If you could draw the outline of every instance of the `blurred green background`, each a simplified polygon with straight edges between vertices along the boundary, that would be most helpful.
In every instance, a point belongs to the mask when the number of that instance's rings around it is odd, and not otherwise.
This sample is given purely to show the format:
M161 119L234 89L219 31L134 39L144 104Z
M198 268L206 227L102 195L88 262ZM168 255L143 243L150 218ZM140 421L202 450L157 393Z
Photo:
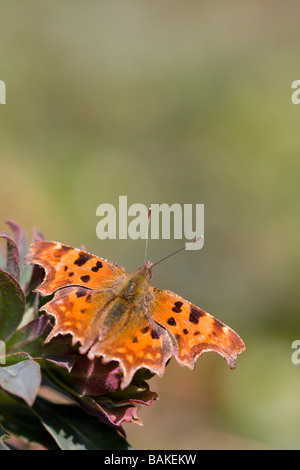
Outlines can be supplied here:
M143 263L144 240L98 240L96 236L96 207L103 202L117 205L119 195L128 195L128 203L205 203L205 245L201 251L185 251L159 265L153 273L152 285L174 291L213 314L237 331L246 343L247 351L238 357L236 370L231 372L220 356L208 353L199 360L194 373L171 360L163 378L150 380L151 389L158 392L160 401L139 411L145 427L126 425L127 438L135 449L300 448L300 367L291 363L292 341L300 338L299 237L300 107L291 103L291 82L299 78L300 5L298 1L257 0L246 2L140 0L68 1L0 1L0 79L6 82L8 103L0 107L0 230L6 229L5 220L11 219L23 225L29 236L36 225L46 238L77 246L84 244L89 251L114 261L131 272ZM183 245L179 240L150 240L148 257L154 261Z

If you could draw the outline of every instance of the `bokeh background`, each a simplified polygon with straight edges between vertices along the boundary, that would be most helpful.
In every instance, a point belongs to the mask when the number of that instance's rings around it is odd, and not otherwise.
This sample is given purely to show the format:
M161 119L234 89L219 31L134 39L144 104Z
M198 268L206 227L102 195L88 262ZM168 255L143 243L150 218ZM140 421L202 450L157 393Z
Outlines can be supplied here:
M194 0L152 0L57 1L0 1L0 79L6 82L8 104L0 106L0 230L6 230L5 219L11 219L23 225L30 239L33 225L47 238L76 246L84 244L89 251L133 270L143 263L144 240L99 240L96 235L96 207L102 203L118 204L118 195L127 195L129 203L201 203L205 204L205 244L201 251L185 251L159 265L153 273L153 285L174 291L210 312L236 330L246 342L247 351L238 357L236 370L232 373L220 356L209 353L200 358L194 373L171 360L163 378L150 380L151 389L158 392L161 399L150 407L139 409L145 427L126 425L128 440L135 449L157 449L300 448L300 367L291 363L292 341L300 339L299 238L300 107L291 103L291 83L299 78L300 5L298 1L254 0L250 2ZM149 240L149 258L154 261L183 245L181 240Z

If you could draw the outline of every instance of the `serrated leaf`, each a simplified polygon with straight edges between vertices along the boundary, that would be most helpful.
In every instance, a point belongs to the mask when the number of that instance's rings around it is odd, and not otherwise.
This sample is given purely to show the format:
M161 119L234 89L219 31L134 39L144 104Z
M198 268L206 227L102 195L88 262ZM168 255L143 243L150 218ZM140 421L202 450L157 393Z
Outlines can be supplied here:
M63 450L118 450L116 449L126 450L130 449L129 443L119 435L115 429L102 423L96 418L89 415L75 405L60 405L51 403L38 397L33 407L34 412L38 415L47 430L55 440L59 447Z
M25 308L25 298L22 290L20 286L13 276L0 269L0 339L3 341L7 340L16 330L22 319Z
M0 386L8 392L21 398L30 406L34 403L40 386L41 381L40 366L35 362L31 360L25 360L12 365L0 368Z

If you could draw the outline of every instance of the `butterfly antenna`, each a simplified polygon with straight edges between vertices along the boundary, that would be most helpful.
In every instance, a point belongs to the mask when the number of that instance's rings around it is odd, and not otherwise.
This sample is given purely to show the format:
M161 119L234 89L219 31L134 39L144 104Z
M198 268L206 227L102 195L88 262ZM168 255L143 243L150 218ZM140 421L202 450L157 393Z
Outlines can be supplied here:
M149 232L149 228L151 213L151 208L149 208L148 213L148 217L146 233L146 240L145 251L144 262L144 266L146 263L148 247Z
M164 257L158 261L153 264L152 267L152 268L161 262L174 255L184 250L185 250L185 246L175 251ZM195 243L199 240L203 238L203 235L200 236L191 243Z

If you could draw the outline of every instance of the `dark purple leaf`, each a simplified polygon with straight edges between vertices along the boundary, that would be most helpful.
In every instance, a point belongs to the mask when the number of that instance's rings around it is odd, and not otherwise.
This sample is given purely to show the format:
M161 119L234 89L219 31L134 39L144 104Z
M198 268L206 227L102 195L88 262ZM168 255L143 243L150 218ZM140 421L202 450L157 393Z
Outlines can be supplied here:
M119 390L122 374L118 363L114 361L104 365L99 357L91 361L85 355L74 355L74 365L70 374L63 373L60 377L71 391L73 398L88 412L96 416L104 422L117 427L122 431L121 426L123 422L132 422L142 425L142 421L138 418L136 406L138 404L151 405L158 397L156 393L150 391L147 382L140 380L133 382L126 390Z
M19 255L19 251L17 246L14 240L9 234L5 232L1 232L0 234L0 238L2 238L6 240L7 244L7 248L6 265L3 269L10 274L15 278L18 283L20 279L20 270Z
M77 355L76 358L70 379L77 392L83 395L100 395L104 393L116 391L119 387L122 375L118 362L114 361L107 364L103 364L100 358L95 358L94 360L90 360L84 355Z
M7 220L6 222L9 226L13 233L14 239L18 248L19 252L20 262L22 263L26 253L27 247L27 238L25 233L21 226L13 221Z
M44 240L44 237L35 226L33 229L32 243L33 242L40 241Z
M130 386L123 390L119 390L115 393L109 395L105 397L105 401L108 406L114 406L122 404L142 404L148 406L152 405L153 401L158 400L158 395L154 392L150 391L147 382L138 382L136 385L133 381Z
M96 397L75 397L75 398L83 409L89 413L99 418L103 422L110 425L118 428L121 433L125 436L125 433L121 426L123 422L132 422L137 424L142 425L141 421L137 416L137 408L133 405L128 405L112 408L107 408L101 403L101 399L97 400Z
M44 276L45 273L43 268L42 268L38 265L31 266L27 265L29 266L24 266L24 269L29 268L31 272L31 275L29 279L25 284L23 287L26 296L29 292L30 292L38 285L42 283ZM32 242L40 241L44 240L44 236L40 233L36 227L34 227L33 230Z
M42 268L38 265L31 266L27 265L29 266L25 266L25 268L30 268L31 274L30 278L29 279L25 284L23 287L23 289L26 296L29 293L37 286L41 283L42 283L45 273L44 269Z

